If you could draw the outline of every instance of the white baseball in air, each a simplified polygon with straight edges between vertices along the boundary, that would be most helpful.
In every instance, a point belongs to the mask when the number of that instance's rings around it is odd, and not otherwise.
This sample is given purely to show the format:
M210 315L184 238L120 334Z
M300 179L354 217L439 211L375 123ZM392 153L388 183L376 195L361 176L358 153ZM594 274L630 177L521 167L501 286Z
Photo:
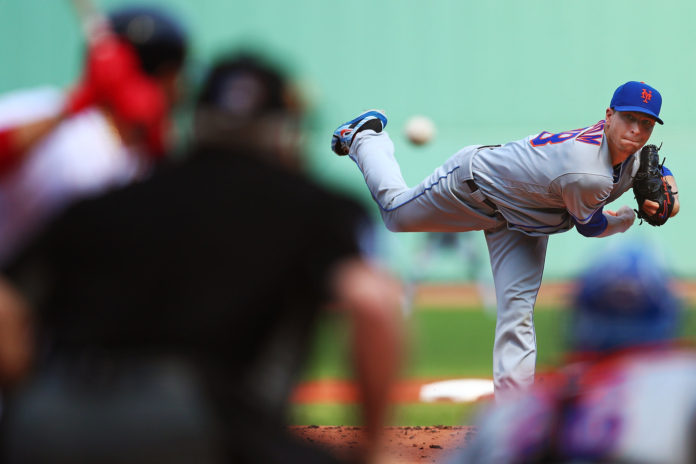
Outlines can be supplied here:
M436 131L435 126L431 119L422 115L415 115L408 119L405 125L405 133L410 142L416 145L422 145L429 142L434 136Z

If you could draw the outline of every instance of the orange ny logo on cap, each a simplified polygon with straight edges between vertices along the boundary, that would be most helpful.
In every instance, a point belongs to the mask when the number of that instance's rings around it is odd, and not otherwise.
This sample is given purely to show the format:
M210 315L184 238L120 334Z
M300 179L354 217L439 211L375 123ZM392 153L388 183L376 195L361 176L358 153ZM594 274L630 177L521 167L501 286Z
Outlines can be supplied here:
M652 91L646 90L644 87L642 90L641 97L644 103L648 103L651 100L652 96Z

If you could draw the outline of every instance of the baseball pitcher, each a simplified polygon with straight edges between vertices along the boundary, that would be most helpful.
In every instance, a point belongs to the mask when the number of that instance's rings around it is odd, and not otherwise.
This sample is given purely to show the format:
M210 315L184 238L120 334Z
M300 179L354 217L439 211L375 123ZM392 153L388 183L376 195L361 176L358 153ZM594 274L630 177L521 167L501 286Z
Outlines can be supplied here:
M585 237L602 237L625 232L635 222L634 209L624 205L615 210L605 209L607 205L635 186L639 215L652 224L662 223L679 211L676 183L671 172L656 161L657 147L649 146L642 152L652 133L655 123L664 123L660 117L661 95L656 89L642 82L631 81L617 87L603 120L583 128L557 133L541 132L504 145L488 146L473 145L462 148L418 185L410 189L405 183L394 155L393 143L384 129L388 120L382 111L370 110L338 127L332 137L332 150L340 156L348 155L358 166L389 230L394 231L458 231L483 230L487 240L497 297L497 322L493 354L493 369L496 397L533 383L536 354L533 310L541 282L549 235L575 229Z

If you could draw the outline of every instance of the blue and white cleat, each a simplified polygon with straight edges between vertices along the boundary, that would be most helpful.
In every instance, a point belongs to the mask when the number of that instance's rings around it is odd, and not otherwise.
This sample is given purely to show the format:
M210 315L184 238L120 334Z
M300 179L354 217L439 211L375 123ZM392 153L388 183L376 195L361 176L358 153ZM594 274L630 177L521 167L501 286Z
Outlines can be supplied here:
M387 119L383 111L377 110L368 110L355 118L343 124L336 129L333 134L331 144L331 148L338 156L344 156L348 154L353 141L356 135L360 132L368 129L373 130L377 133L381 132L387 124Z

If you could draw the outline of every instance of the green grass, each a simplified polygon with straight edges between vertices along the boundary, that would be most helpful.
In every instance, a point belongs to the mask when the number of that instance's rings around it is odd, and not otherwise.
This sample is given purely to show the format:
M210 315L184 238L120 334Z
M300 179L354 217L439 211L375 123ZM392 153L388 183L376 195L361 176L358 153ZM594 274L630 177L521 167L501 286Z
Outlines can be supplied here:
M442 403L425 404L421 403L396 404L386 425L399 426L448 425L461 425L472 417L476 410L477 406L472 404ZM329 403L321 403L317 404L311 404L293 405L291 423L297 425L360 425L362 421L360 409L357 405L352 405Z
M405 365L401 377L406 379L479 377L492 378L492 347L495 324L494 316L476 308L461 310L445 308L418 308L407 322L408 348ZM348 361L348 330L339 318L333 317L323 321L320 325L308 366L303 376L305 380L316 379L350 379L352 375ZM475 408L469 405L435 403L431 404L398 404L390 423L394 425L451 425L470 423L472 414ZM553 367L561 363L563 358L567 311L548 308L538 308L535 313L538 352L537 363L539 368ZM332 404L293 405L290 422L300 425L359 425L360 419L356 407ZM691 340L696 340L696 310L686 311L681 335Z
M492 348L495 325L494 316L477 309L457 310L442 308L425 308L416 312L406 321L408 346L403 377L412 378L492 377ZM320 325L308 365L304 375L304 379L350 378L352 374L348 362L348 327L337 317L326 318ZM539 365L557 363L562 349L562 335L557 328L563 324L564 311L538 310L535 316L539 350Z
M409 322L409 349L403 376L413 378L491 377L491 373L493 336L495 327L495 317L478 310L468 310L464 311L428 309L415 312Z

